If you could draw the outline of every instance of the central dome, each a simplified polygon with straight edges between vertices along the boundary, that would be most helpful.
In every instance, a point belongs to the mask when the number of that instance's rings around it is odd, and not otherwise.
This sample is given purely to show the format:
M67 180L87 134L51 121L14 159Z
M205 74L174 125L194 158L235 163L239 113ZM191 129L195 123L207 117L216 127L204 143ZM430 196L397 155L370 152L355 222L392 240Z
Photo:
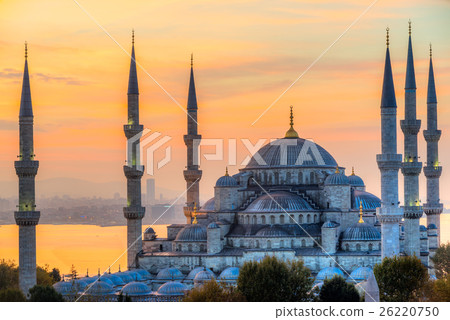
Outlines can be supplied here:
M313 209L309 203L305 199L298 195L289 192L283 191L279 191L272 193L263 195L254 200L247 208L244 212L268 212L272 213L277 212L286 212L308 211Z
M310 140L306 140L301 138L284 138L273 141L259 149L255 155L251 159L245 169L282 167L315 167L319 166L330 167L336 167L337 163L333 157L324 148Z

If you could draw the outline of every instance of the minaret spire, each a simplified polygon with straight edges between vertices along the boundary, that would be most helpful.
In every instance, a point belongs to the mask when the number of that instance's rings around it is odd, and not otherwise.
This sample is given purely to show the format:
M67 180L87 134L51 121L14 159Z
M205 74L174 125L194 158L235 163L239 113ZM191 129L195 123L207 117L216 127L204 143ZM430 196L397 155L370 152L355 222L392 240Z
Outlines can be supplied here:
M199 204L199 182L202 176L202 172L199 168L198 162L195 160L201 140L201 135L198 134L197 111L198 110L196 93L193 66L193 54L191 54L189 87L187 105L187 133L184 137L184 141L187 148L187 163L186 170L183 171L186 182L187 194L186 206L184 208L184 213L189 224L192 222L194 208Z
M288 131L286 132L285 137L286 138L299 138L298 134L295 130L294 127L294 123L293 106L290 106L290 127Z
M140 151L139 144L143 129L143 125L139 124L139 95L135 55L134 44L134 29L132 32L132 48L128 88L128 121L124 128L125 135L127 139L127 162L123 168L127 181L127 206L123 208L124 216L127 220L127 263L128 269L137 268L136 263L137 255L142 249L142 220L145 214L145 209L141 204L141 180L144 170L144 166L140 164Z
M418 146L417 135L420 130L422 120L418 120L416 114L416 85L411 35L411 21L409 21L409 31L405 88L405 119L400 121L400 125L404 135L404 155L401 170L404 177L404 204L403 208L404 212L404 223L405 233L404 250L407 255L413 255L420 256L420 233L419 229L420 225L419 220L423 213L422 205L420 205L419 190L419 176L422 170L422 163L418 161Z
M382 90L381 109L381 146L382 153L376 156L381 175L381 207L377 209L377 215L378 219L381 223L382 245L382 258L398 255L400 250L399 237L399 223L402 218L402 210L398 206L398 171L401 165L401 155L397 153L397 134L396 130L397 126L396 119L397 109L389 49L389 28L387 28L386 44L387 46L386 51L385 66Z
M37 173L39 165L38 161L34 160L33 123L34 120L31 99L30 86L28 68L28 52L27 43L25 43L25 61L20 109L19 114L20 148L19 160L14 163L17 176L19 177L19 200L18 211L13 212L16 222L19 227L19 287L26 296L28 292L36 283L36 226L39 222L40 212L35 210L35 177Z

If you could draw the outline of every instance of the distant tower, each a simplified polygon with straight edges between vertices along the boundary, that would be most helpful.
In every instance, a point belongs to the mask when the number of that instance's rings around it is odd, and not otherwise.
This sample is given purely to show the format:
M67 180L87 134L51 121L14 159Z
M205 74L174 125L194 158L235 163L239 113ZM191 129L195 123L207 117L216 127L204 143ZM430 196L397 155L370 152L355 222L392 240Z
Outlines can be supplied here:
M199 206L199 183L202 175L202 171L199 168L197 156L198 152L198 148L201 140L201 135L198 134L197 127L197 102L194 77L193 68L193 57L191 54L191 62L190 79L187 106L187 135L184 135L184 139L187 149L187 163L186 170L183 171L187 186L187 200L186 205L184 208L184 213L187 219L187 223L190 224L192 220L192 211L195 206Z
M127 164L123 167L125 175L127 179L127 206L123 209L125 218L127 219L127 259L128 269L136 268L136 256L142 249L142 220L145 214L145 208L141 206L141 180L144 170L144 166L141 166L140 161L139 143L143 129L143 125L139 124L139 95L134 46L134 32L133 30L132 41L132 48L128 89L128 123L124 126L124 130L127 141Z
M377 217L381 224L382 244L382 258L394 256L399 254L400 247L399 242L399 223L402 219L403 211L398 205L398 170L400 169L402 156L397 153L397 144L396 119L397 109L389 49L389 29L387 29L387 43L381 105L381 135L382 153L376 156L381 175L381 207L377 209Z
M440 215L443 210L443 205L440 201L439 190L439 179L442 172L442 168L439 164L438 149L438 141L440 140L441 130L437 130L437 102L432 57L431 44L430 47L430 59L428 84L427 107L427 130L424 130L424 137L427 143L427 162L424 171L427 181L427 202L424 206L424 211L427 216L427 225L433 224L437 227L438 239L438 246L440 243Z
M155 203L155 180L152 178L148 178L146 181L146 203L149 205L151 205Z
M16 222L19 227L19 286L23 293L27 295L30 288L36 285L36 226L39 222L40 212L35 210L35 177L37 173L39 165L38 161L34 160L33 129L33 114L29 78L27 55L27 45L25 42L25 62L19 118L20 142L20 149L19 160L15 162L15 169L19 179L19 200L18 211L14 212Z
M404 177L404 205L403 209L405 242L404 243L404 250L407 255L415 255L420 258L420 234L419 229L420 225L419 220L423 213L419 198L419 177L422 167L422 163L418 161L418 156L417 135L421 126L421 121L416 118L416 86L412 46L411 35L411 22L409 22L409 35L407 65L405 87L405 120L401 120L400 123L404 136L404 152L403 161L401 169Z

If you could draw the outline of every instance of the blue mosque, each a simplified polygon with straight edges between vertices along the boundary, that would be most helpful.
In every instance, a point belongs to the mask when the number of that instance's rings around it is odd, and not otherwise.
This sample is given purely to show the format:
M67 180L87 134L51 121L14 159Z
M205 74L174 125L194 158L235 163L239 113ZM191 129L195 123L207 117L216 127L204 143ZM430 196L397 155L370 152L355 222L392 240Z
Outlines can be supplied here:
M184 209L186 223L168 225L166 238L159 237L151 227L141 230L145 209L141 203L141 180L143 172L137 144L144 128L139 119L139 90L133 37L128 89L128 119L123 128L128 142L128 159L123 168L127 183L127 203L123 210L127 225L127 271L80 278L56 283L54 288L71 300L75 300L79 292L87 291L80 298L86 300L116 301L121 294L135 301L179 301L188 290L212 279L232 285L236 283L240 268L246 261L259 261L269 255L284 260L301 260L311 271L317 285L337 274L359 284L368 280L374 265L380 263L384 257L399 255L417 255L433 274L430 258L439 245L441 204L439 197L439 180L442 170L438 160L438 143L441 133L437 126L437 104L431 50L430 54L427 105L427 128L423 133L427 146L426 164L420 163L417 147L421 121L416 116L416 86L410 24L405 83L405 118L399 122L404 138L404 154L397 153L397 106L390 57L388 31L381 104L381 153L376 156L381 178L381 199L374 195L357 172L345 168L322 146L300 137L294 126L294 114L291 106L289 129L278 139L267 144L257 151L246 166L237 172L229 173L227 168L214 185L214 197L202 204L199 199L199 182L203 174L195 160L200 136L198 131L197 116L198 109L192 59L187 104L187 132L184 138L187 150L187 163L183 175L185 179L187 200ZM19 179L19 211L15 213L20 232L20 284L25 292L36 283L35 228L40 217L34 206L34 180L38 166L33 150L33 118L29 85L28 66L26 61L20 113L20 133L21 155L15 166ZM423 205L419 198L419 176L423 172L427 181L427 201ZM398 190L399 170L404 178L404 205L400 206ZM428 226L420 225L419 220L425 212Z

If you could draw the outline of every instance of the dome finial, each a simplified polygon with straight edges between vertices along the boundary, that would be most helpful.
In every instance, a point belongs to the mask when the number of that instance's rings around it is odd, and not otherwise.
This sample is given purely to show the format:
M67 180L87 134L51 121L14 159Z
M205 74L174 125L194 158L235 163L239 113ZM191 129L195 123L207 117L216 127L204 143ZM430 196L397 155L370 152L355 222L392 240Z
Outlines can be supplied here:
M25 59L27 59L28 55L27 43L25 40Z
M288 131L286 132L285 137L286 138L297 138L299 137L297 132L295 130L293 126L294 126L294 122L293 121L294 117L293 112L293 107L291 104L290 109L290 127Z
M195 202L194 204L193 211L192 215L193 213L194 221L193 219L192 224L196 224L198 223L197 218L197 206Z
M191 53L191 67L193 67L193 53Z
M364 223L364 221L362 217L363 215L363 210L362 201L360 201L360 205L359 210L360 210L359 215L360 217L358 223Z
M226 167L226 169L225 176L229 176L228 169L228 167Z
M388 48L389 46L389 30L390 30L388 26L386 29L386 44Z
M335 173L338 174L340 173L338 165L336 167Z
M430 50L430 59L432 56L432 44L431 43L429 44Z
M87 277L89 277L88 269L87 267L86 276Z
M355 175L354 168L352 165L352 174L350 175L354 176Z
M132 45L134 45L135 41L135 32L133 27L132 32Z
M118 272L121 272L121 267L119 263L119 267Z
M410 18L408 22L409 26L409 34L411 37L411 22Z

